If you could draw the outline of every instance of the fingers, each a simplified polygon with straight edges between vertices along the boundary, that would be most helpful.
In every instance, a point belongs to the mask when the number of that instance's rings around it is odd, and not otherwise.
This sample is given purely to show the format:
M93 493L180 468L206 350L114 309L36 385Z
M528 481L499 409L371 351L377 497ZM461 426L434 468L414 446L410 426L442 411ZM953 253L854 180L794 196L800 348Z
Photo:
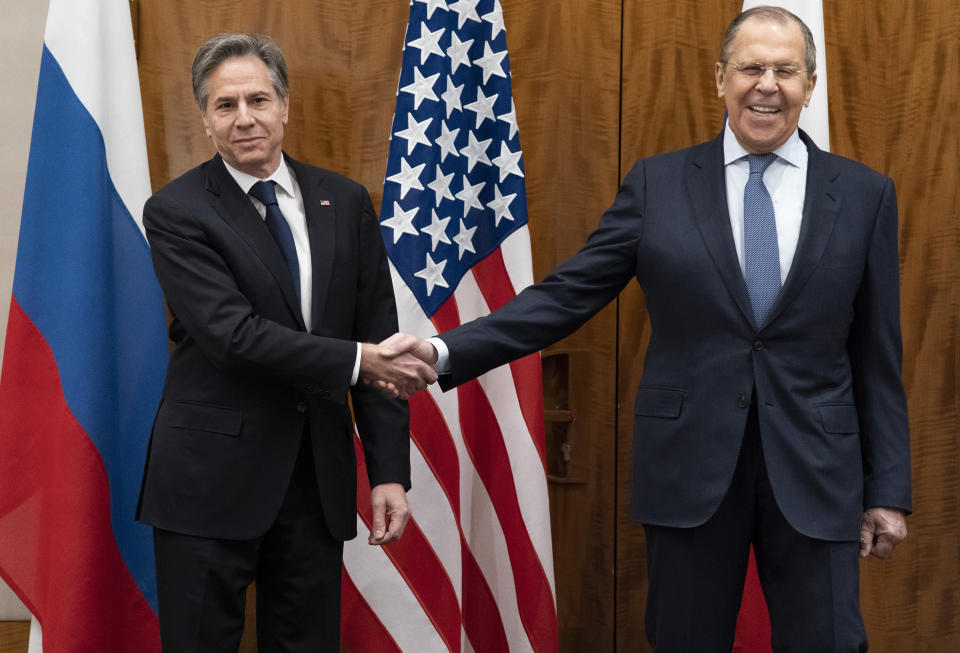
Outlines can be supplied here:
M396 334L379 345L364 343L361 348L360 376L364 381L390 398L407 398L437 381L437 375L432 365L428 364L412 353L399 351L391 356L384 355L384 351L392 351L409 346L423 354L424 345L432 351L433 347L418 338L404 334Z
M388 358L392 358L404 353L410 353L432 366L437 361L437 352L433 345L427 341L418 337L412 335L401 333L396 333L380 343L381 354Z
M371 500L373 508L373 519L371 532L367 542L372 545L383 545L398 540L402 535L410 516L410 510L406 500L406 494L402 486L396 483L386 483L374 487L371 496Z
M859 550L861 558L870 555L883 559L888 558L892 555L894 548L907 536L907 530L905 517L901 511L885 508L871 508L864 513L861 524L860 545Z

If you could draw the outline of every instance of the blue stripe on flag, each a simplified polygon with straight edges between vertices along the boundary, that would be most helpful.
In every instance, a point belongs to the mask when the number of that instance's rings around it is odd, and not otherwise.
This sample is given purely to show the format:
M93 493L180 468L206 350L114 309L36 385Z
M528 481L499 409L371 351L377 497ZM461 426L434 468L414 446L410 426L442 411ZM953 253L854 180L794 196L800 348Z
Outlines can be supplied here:
M74 92L54 56L44 46L22 216L14 290L18 301L49 342L56 360L67 404L100 453L110 483L112 527L122 556L151 606L156 610L156 590L151 529L133 521L149 435L160 395L168 354L162 293L152 270L148 245L109 177L103 138L98 126Z

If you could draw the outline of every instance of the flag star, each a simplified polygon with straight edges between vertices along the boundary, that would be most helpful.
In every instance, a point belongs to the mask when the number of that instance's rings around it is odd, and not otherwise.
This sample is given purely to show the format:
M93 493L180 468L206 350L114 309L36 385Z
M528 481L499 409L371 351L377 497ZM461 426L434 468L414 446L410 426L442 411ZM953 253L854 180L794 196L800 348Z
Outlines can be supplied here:
M418 67L414 67L414 73L415 81L407 86L401 88L401 91L414 95L414 108L417 109L422 101L426 99L437 101L439 99L434 92L433 87L441 73L436 73L425 78Z
M505 27L503 17L501 4L500 4L499 0L495 0L493 11L482 16L483 19L491 24L492 30L491 39L495 39L498 35L500 31L505 31Z
M426 226L421 229L422 232L430 235L431 239L431 252L435 251L437 245L441 242L447 244L451 242L445 232L447 225L451 219L450 217L440 219L434 209L431 209L432 218L430 225Z
M454 172L444 176L439 163L436 167L436 174L434 180L428 183L428 187L434 191L436 207L440 205L442 199L454 200L454 197L449 188L454 176Z
M461 260L465 252L468 251L472 253L476 253L473 244L473 237L478 227L467 228L462 218L460 221L460 230L458 234L453 237L453 241L458 245L458 260Z
M454 109L458 109L462 111L461 98L461 94L465 84L455 86L452 78L449 74L447 77L447 87L441 97L445 105L446 111L446 116L448 119Z
M459 152L456 147L455 142L460 130L461 129L457 128L451 131L447 126L446 122L442 120L441 127L441 135L436 138L435 142L440 148L440 154L441 162L443 162L447 154L455 156L459 156Z
M499 187L495 185L495 196L494 200L488 203L487 207L495 212L495 227L498 227L501 220L506 219L510 221L514 221L514 217L508 208L510 204L516 196L516 193L510 194L506 196L502 195Z
M523 173L520 169L519 165L522 155L522 151L511 152L505 141L500 141L501 146L500 155L493 159L493 163L500 169L500 183L509 175L514 174L520 177L524 177Z
M414 276L425 280L427 287L427 295L431 295L435 286L446 288L450 287L442 275L444 269L447 262L445 259L435 263L428 252L426 255L426 267L423 269L414 273Z
M430 19L435 11L438 7L448 12L448 8L446 0L415 0L426 5L427 18Z
M431 54L435 54L442 57L444 53L439 44L439 40L443 36L445 29L441 28L432 33L427 27L425 23L421 23L421 32L420 37L407 43L408 46L411 46L420 50L420 64L423 65Z
M508 113L497 116L497 120L505 122L510 126L509 137L512 141L518 130L517 119L516 121L515 103L511 97L511 108Z
M448 5L448 9L458 13L458 29L462 29L467 19L480 23L481 19L477 13L476 8L481 0L459 0L459 1Z
M382 220L381 226L388 227L393 229L393 242L395 245L403 234L409 234L415 236L419 235L418 231L412 224L413 219L415 218L418 212L418 206L408 211L403 211L399 203L395 201L393 203L393 217Z
M414 117L412 113L408 113L408 118L407 129L395 132L395 136L403 138L407 141L407 155L411 154L418 143L431 147L432 145L430 140L426 135L426 131L433 119L429 118L419 123Z
M451 62L451 73L455 73L460 65L464 65L468 67L472 65L468 52L474 41L473 39L461 42L456 32L451 32L451 43L446 52Z
M466 105L464 107L476 113L476 127L479 127L485 119L489 118L491 121L495 121L493 106L498 98L498 94L494 94L490 96L485 96L482 89L478 85L477 92L477 99L473 102Z
M401 165L401 171L387 178L388 181L391 181L400 185L400 196L402 200L410 189L423 190L424 188L419 179L419 177L423 170L426 164L422 163L414 167L410 166L406 159L401 157L400 161Z
M499 52L493 52L488 42L484 42L484 56L476 59L474 63L483 69L483 83L486 84L491 75L506 77L502 67L502 63L507 53L506 49Z
M462 201L464 205L463 217L465 218L469 212L471 208L484 209L483 204L479 201L478 197L485 185L485 182L481 182L475 185L471 185L466 175L463 175L463 187L461 191L456 194L456 198Z
M491 166L491 161L486 153L486 151L493 139L486 139L482 141L477 140L474 132L470 131L468 135L468 145L459 152L467 158L467 171L471 172L477 161Z

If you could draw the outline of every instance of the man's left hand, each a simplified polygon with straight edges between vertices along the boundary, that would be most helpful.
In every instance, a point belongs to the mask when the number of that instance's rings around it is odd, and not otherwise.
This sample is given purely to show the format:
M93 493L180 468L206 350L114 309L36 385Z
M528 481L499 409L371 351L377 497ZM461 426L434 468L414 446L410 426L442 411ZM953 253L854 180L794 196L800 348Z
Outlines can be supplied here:
M904 514L898 510L880 507L875 507L865 511L862 517L861 524L859 554L861 558L871 555L884 559L890 557L895 546L907 536L907 527Z
M411 514L406 498L406 494L402 485L398 483L386 483L373 486L371 500L373 513L372 528L367 542L372 545L383 545L399 539Z

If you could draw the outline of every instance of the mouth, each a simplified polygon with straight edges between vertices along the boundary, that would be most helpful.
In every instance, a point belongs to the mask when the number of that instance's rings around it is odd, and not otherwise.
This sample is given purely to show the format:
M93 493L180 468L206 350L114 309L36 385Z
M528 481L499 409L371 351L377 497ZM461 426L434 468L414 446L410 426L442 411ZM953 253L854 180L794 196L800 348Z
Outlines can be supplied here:
M778 113L782 110L776 107L765 106L761 105L751 105L747 107L750 111L758 115L770 115Z

